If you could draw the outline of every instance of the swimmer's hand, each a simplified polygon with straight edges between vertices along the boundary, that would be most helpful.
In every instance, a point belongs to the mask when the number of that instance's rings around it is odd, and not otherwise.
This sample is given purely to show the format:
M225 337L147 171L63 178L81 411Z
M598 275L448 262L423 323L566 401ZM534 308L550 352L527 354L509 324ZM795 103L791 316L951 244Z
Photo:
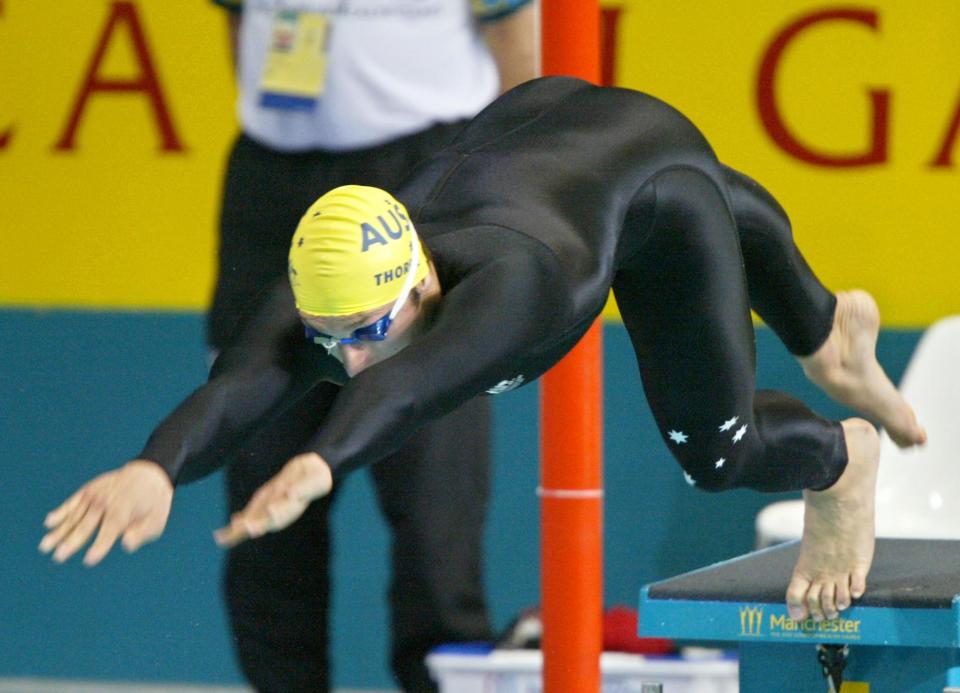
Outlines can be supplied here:
M83 563L91 567L102 560L121 536L124 549L131 553L143 545L158 538L164 530L172 505L173 487L165 471L157 464L148 460L133 460L122 467L99 476L84 485L61 505L46 516L44 524L48 531L39 545L39 550L44 553L53 552L53 560L59 563L66 561L82 547L100 527L96 539L84 556Z
M214 532L215 541L222 547L229 548L243 541L286 528L302 515L311 501L326 495L331 491L333 482L330 468L320 455L312 452L296 456L286 463L281 471L258 490L244 509L231 517L230 524Z

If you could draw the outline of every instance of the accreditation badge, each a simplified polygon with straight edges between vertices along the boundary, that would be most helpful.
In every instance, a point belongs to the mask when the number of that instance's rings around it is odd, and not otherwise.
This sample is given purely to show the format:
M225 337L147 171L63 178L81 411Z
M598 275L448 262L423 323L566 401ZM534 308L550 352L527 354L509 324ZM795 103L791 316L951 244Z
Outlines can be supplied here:
M320 13L291 10L277 10L274 15L271 44L268 49L260 84L260 104L265 107L289 110L313 110L324 89L327 69L330 22L328 17Z

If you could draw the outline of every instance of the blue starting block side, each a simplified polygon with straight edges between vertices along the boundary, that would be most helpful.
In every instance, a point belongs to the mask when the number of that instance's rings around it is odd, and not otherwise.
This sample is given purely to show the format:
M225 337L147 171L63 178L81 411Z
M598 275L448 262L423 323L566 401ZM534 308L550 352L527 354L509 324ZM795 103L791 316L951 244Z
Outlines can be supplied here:
M639 632L641 636L731 643L740 649L740 681L742 693L828 691L816 653L816 645L849 646L843 678L856 693L940 693L947 687L960 686L960 541L879 539L866 595L838 618L820 622L791 620L784 605L785 592L799 553L799 542L773 547L643 587L640 597Z

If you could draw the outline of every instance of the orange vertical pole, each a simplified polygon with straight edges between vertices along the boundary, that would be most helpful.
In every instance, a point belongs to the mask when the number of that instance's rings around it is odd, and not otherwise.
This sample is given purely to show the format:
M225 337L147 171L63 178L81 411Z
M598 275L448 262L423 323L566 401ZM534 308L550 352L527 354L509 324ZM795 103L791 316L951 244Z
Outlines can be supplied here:
M595 323L574 350L541 380L541 577L544 663L543 680L545 693L599 693L601 684L600 657L602 646L602 415L601 391L602 359L601 327ZM598 83L600 76L600 12L597 0L541 0L541 40L544 75L570 75Z

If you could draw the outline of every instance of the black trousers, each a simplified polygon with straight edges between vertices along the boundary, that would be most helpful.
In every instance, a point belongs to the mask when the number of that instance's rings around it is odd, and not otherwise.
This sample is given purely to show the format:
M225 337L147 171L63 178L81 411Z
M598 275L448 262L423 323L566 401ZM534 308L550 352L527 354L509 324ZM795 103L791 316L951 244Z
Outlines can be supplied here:
M391 621L391 665L398 683L407 691L436 691L422 660L427 651L442 642L491 639L482 582L482 533L489 492L489 402L479 397L442 419L423 427L398 453L371 468L378 501L392 534ZM339 153L282 154L263 147L241 135L230 154L223 198L218 282L208 321L208 340L218 350L229 344L240 317L262 289L285 274L289 240L303 211L323 192L348 182L393 189L414 165L440 147L460 128L447 124L367 151ZM238 659L246 677L259 692L329 691L328 634L330 535L328 520L330 499L312 504L302 518L287 530L241 545L228 553L223 584ZM285 415L247 441L237 460L226 468L229 511L242 509L254 491L305 445L322 421L337 387L319 387Z
M841 424L819 417L797 399L779 391L755 391L755 341L749 308L755 307L795 355L809 355L824 342L831 330L836 301L810 270L797 249L787 226L754 232L737 226L723 182L717 176L691 167L677 167L658 174L641 194L631 217L640 223L628 230L635 235L635 251L621 264L612 287L636 354L648 402L666 444L680 464L689 483L709 492L744 486L765 492L827 488L839 478L848 460Z

